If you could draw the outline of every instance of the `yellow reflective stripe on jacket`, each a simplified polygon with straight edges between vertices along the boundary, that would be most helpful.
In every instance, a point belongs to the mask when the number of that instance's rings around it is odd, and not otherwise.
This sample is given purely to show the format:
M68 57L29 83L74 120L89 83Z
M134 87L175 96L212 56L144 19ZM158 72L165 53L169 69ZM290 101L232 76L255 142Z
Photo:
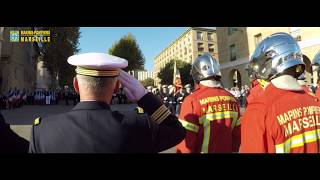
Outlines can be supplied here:
M285 141L284 143L278 144L275 146L276 152L277 153L289 153L292 148L301 147L305 145L303 144L314 142L320 139L320 129L316 130L314 130L305 132L301 134L297 135L294 136Z
M211 128L210 125L210 121L205 121L203 125L204 127L204 137L201 150L201 153L208 153L208 149L210 137Z
M202 124L203 124L204 130L204 134L202 146L201 151L201 153L208 153L208 147L210 139L210 131L211 133L210 121L225 119L229 118L233 119L232 122L231 128L233 129L234 126L236 126L238 119L238 112L234 111L226 111L222 112L219 112L207 114L204 115L199 118L199 123Z
M199 123L202 124L203 124L204 121L209 121L225 119L230 118L238 118L238 112L234 111L225 111L223 112L219 112L207 114L204 115L199 118Z
M197 133L199 129L199 126L198 126L194 124L181 119L178 120L182 123L182 126L186 129Z

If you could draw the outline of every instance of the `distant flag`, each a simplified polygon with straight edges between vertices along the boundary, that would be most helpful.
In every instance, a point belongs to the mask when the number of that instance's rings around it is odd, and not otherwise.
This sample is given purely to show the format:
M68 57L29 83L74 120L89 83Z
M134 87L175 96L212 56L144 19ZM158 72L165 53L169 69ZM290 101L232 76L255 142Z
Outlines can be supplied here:
M175 88L174 89L174 94L176 94L182 86L182 84L179 69L178 71L176 64L176 60L174 63L174 70L173 83Z

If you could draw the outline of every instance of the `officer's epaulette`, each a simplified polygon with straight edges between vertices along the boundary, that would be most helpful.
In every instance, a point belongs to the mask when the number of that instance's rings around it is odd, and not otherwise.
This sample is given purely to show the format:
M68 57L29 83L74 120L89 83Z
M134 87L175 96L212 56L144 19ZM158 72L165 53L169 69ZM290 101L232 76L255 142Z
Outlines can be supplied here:
M135 109L138 114L144 114L144 110L140 107L136 107Z
M40 124L41 122L41 118L39 117L35 119L33 125L36 126Z

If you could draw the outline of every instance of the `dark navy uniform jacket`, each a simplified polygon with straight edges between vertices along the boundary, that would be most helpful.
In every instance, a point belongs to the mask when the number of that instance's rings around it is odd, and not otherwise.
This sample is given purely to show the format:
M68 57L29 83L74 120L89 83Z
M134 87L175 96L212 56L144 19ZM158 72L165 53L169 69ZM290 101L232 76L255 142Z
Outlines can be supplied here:
M28 153L29 142L23 138L18 135L10 129L10 125L6 123L3 117L0 112L0 153Z
M136 111L124 112L111 111L109 105L103 102L89 101L80 102L69 112L51 117L38 119L36 125L33 126L30 142L29 152L34 153L156 153L170 148L181 142L185 136L185 130L175 116L172 116L168 109L151 93L147 93L137 104L144 110L144 114Z

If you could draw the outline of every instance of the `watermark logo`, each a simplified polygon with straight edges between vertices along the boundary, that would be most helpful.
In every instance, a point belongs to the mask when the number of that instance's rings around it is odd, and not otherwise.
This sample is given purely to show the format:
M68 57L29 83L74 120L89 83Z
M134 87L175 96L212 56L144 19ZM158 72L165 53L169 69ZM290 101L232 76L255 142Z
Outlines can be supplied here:
M28 30L22 30L18 31L14 30L16 31L10 31L10 42L29 42L46 43L50 42L50 30L34 30L36 31Z
M19 36L20 38L19 32L20 31L10 31L10 42L19 42L19 38L20 40Z

